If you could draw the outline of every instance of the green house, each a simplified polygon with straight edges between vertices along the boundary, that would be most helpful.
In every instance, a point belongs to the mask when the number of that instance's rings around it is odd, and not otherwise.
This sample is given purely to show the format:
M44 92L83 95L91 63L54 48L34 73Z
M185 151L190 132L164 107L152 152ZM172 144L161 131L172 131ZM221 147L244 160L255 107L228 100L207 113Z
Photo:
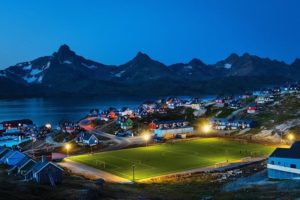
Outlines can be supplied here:
M122 129L127 130L132 128L134 123L131 119L128 119L124 120L124 121L120 123Z

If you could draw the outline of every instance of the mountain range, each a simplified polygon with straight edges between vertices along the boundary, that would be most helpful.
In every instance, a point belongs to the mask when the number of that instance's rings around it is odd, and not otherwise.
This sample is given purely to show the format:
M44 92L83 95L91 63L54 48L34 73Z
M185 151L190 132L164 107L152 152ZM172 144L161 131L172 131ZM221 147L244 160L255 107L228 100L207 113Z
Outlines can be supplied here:
M144 53L140 52L131 60L124 64L120 65L107 65L87 59L78 55L66 45L62 45L56 52L49 56L45 56L29 61L16 64L0 71L0 97L4 98L11 97L55 97L59 96L70 97L76 96L85 97L95 96L96 97L137 97L179 95L230 94L238 93L258 88L297 80L300 76L300 59L296 59L291 65L284 62L260 57L246 53L242 55L232 54L229 57L214 64L207 64L196 58L186 63L179 63L168 66L158 61L154 60Z

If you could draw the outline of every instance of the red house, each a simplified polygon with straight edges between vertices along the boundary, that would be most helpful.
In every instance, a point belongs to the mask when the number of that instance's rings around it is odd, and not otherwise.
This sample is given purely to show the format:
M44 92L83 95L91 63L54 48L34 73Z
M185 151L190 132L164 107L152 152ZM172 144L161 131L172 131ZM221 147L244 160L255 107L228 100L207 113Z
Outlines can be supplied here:
M114 111L111 111L108 116L110 119L116 120L118 117Z
M217 104L214 104L218 107L224 107L225 105L225 100L223 99L216 99L215 102Z
M247 113L252 114L256 113L257 107L254 105L252 105L247 108Z
M148 126L149 129L152 130L157 129L158 126L153 122L151 122Z

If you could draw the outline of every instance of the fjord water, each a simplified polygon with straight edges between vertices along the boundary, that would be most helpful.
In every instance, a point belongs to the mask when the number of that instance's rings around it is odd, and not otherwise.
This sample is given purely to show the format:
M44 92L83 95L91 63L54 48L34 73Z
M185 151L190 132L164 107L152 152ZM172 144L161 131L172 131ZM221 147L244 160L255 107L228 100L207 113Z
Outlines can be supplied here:
M66 120L77 121L82 118L88 114L90 109L97 108L101 110L106 109L110 107L120 108L125 107L133 108L137 108L142 101L138 100L127 100L115 99L111 100L87 99L82 99L74 97L68 98L49 99L41 98L17 99L0 99L0 122L5 120L22 119L31 119L34 123L38 125L42 125L46 123L51 123L57 125L60 120Z

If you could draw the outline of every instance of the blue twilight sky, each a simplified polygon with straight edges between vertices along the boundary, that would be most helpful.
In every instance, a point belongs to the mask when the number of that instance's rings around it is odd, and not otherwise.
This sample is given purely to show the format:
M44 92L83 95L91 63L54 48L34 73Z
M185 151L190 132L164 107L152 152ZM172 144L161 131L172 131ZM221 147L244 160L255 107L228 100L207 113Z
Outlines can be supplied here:
M50 55L62 44L66 43L79 54L96 61L108 64L121 64L134 57L139 50L148 54L153 58L167 64L179 62L186 62L195 57L199 58L207 63L213 63L228 56L232 51L240 54L247 52L261 56L279 59L291 63L296 57L300 57L300 1L296 0L39 0L0 0L0 69L16 63L33 59L43 55Z

